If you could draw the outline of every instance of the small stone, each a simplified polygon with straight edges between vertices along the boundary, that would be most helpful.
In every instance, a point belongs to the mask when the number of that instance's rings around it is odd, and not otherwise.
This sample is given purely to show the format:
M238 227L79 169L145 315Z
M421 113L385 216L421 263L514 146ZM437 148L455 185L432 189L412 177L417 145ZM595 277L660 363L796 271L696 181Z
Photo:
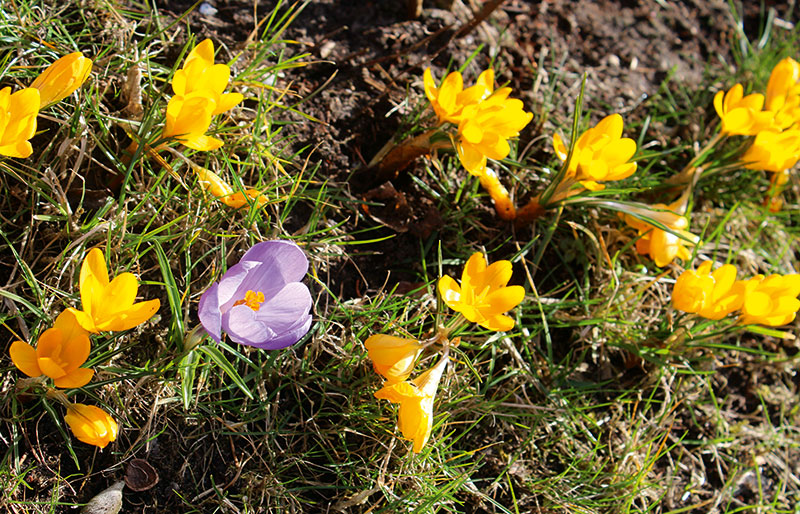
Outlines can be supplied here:
M613 54L609 54L607 57L607 62L610 67L619 67L621 62L619 57L617 55Z
M211 17L216 15L218 11L217 9L208 3L204 2L199 6L199 11L202 16L206 16Z
M320 48L319 53L320 51L320 56L324 59L331 55L336 45L335 41L326 41Z
M122 506L122 490L126 484L122 481L118 481L108 488L104 490L90 500L81 510L81 514L118 514Z

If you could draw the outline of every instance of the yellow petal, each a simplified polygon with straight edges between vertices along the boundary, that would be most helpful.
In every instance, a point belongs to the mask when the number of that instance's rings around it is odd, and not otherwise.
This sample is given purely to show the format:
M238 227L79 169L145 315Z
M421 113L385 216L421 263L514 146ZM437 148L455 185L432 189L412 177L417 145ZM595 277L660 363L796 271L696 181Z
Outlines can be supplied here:
M497 315L483 322L479 323L479 325L489 330L500 332L505 332L510 330L515 326L515 321L511 318L507 316L503 315Z
M116 331L128 330L135 327L150 319L157 312L160 307L160 299L155 299L147 301L140 302L123 311L115 312L110 318L98 323L99 330Z
M83 311L79 311L73 308L68 309L76 320L83 329L91 333L99 333L100 331L97 327L95 323L93 318L87 313Z
M60 378L66 375L66 372L59 362L49 357L39 357L38 362L40 368L44 374L51 378L56 379Z
M107 269L102 251L95 248L88 253L83 262L81 267L79 283L83 311L92 317L93 306L102 304L102 294L109 281ZM82 326L88 330L87 326L82 323Z
M503 313L512 309L518 305L523 301L525 294L524 287L516 285L501 288L487 296L485 302L490 305L490 310L499 313Z
M553 147L555 152L557 156L562 162L565 161L568 155L568 150L563 141L560 135L556 133L553 136Z
M94 374L94 370L89 368L77 368L64 376L56 379L54 381L55 386L59 388L77 388L82 387L90 382Z
M73 310L68 309L59 314L54 323L53 328L59 329L65 341L69 341L80 337L88 335L88 331L83 328L79 323Z
M179 139L185 146L198 151L211 151L220 148L225 143L218 139L208 136L202 135L186 139Z
M446 305L452 309L456 310L454 306L457 306L461 296L461 289L457 282L452 277L445 275L438 280L438 287L439 293Z
M42 375L43 373L39 366L36 351L30 344L18 340L13 342L9 350L12 361L17 368L29 377L37 377Z
M231 109L240 103L244 98L242 94L238 93L227 93L221 95L214 111L213 112L214 115L223 113Z

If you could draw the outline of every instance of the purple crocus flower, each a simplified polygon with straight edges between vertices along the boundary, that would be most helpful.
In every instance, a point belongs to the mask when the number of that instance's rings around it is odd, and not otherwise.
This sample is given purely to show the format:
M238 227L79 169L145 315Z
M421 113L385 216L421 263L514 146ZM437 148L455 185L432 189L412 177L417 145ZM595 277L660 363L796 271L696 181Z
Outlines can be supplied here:
M310 311L312 304L311 295L306 285L301 282L308 270L308 261L303 251L291 241L274 240L258 243L246 252L240 261L229 269L218 283L214 283L200 298L198 313L201 323L210 336L217 342L221 342L223 330L233 342L265 349L280 349L294 344L308 332L312 322Z

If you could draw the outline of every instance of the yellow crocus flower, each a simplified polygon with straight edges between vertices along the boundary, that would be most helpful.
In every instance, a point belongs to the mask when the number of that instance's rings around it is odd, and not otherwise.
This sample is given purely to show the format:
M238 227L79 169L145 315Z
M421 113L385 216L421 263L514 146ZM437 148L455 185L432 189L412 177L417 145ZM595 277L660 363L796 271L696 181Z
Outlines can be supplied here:
M433 409L435 397L441 377L449 361L450 360L446 352L434 367L426 371L411 382L405 381L388 383L382 388L373 394L377 398L400 404L398 415L398 426L404 438L413 441L413 451L418 454L430 438L433 424Z
M230 79L230 67L224 64L214 64L214 48L213 43L210 39L206 39L193 48L181 69L177 70L172 80L172 87L175 95L180 97L187 96L193 93L199 93L210 97L216 102L211 116L227 111L232 108L243 100L243 96L238 93L223 93Z
M735 84L727 93L720 91L715 95L714 102L715 109L722 122L721 132L730 135L754 135L771 127L774 112L768 111L761 111L765 100L764 95L756 93L744 96L742 84Z
M368 352L368 356L372 360L375 371L387 379L389 383L406 380L411 373L417 358L423 347L418 340L379 334L368 337L364 344Z
M449 122L457 124L461 121L463 109L467 106L476 104L492 94L494 87L494 74L492 69L488 69L481 73L475 85L463 90L463 77L458 71L452 72L445 78L440 87L436 87L430 68L427 68L423 75L425 93L441 123Z
M637 170L637 164L628 162L636 151L636 144L634 140L629 138L622 138L623 126L623 120L621 115L615 113L605 117L595 126L587 130L578 138L568 167L566 176L579 181L584 188L594 191L599 191L606 187L598 182L621 180L630 176ZM562 162L567 160L569 150L559 134L553 134L553 144L555 153Z
M504 159L510 152L509 138L518 136L520 131L531 121L533 114L523 110L522 100L508 98L511 88L502 88L486 99L476 104L465 106L458 128L458 140L456 148L460 162L469 173L479 176L486 171L487 158L498 160Z
M35 349L29 344L19 340L12 343L9 351L13 363L21 371L32 378L45 375L53 379L56 387L63 388L77 388L87 384L93 376L94 372L91 368L81 368L90 354L90 342L88 336L88 332L79 325L74 314L69 311L64 311L57 318L53 327L42 333Z
M796 299L800 292L800 274L780 275L775 274L765 277L761 274L744 282L743 287L744 302L742 308L740 323L745 324L758 324L770 326L779 326L784 325L794 320L797 312L800 308L800 300Z
M659 268L668 265L677 257L685 261L692 255L688 247L696 245L699 241L699 237L688 232L689 220L676 212L683 199L679 199L671 205L657 204L648 209L637 209L626 207L628 211L635 210L641 214L651 217L671 229L671 233L628 214L624 214L623 218L625 222L639 232L639 238L636 242L636 251L642 255L649 255ZM676 233L680 234L684 237L679 237Z
M138 287L138 281L132 273L123 273L115 277L113 281L109 281L108 271L102 251L96 248L88 253L81 267L79 285L83 310L69 309L75 316L79 324L86 330L93 333L104 331L120 331L132 328L148 320L156 313L160 306L158 299L135 303Z
M773 130L784 130L800 122L800 63L787 56L777 64L772 70L768 84L765 102L765 109L774 113L774 117L772 125Z
M12 94L10 86L0 90L0 155L24 158L30 156L33 150L29 140L36 133L37 119L40 103L40 92L34 88L26 88Z
M769 171L777 173L794 167L800 158L800 128L786 130L782 132L764 131L757 134L750 147L746 150L741 159L745 168Z
M73 403L68 406L65 420L77 439L87 444L98 446L100 448L105 448L108 444L116 439L118 431L118 426L116 422L109 414L99 407L87 405L79 403Z
M500 260L488 266L481 252L476 252L468 260L463 270L460 286L452 277L445 275L438 280L438 288L440 295L447 306L460 313L468 320L492 331L508 331L514 327L516 321L503 314L520 304L524 298L525 292L522 286L506 286L512 275L512 265L510 261Z
M740 308L744 300L743 293L744 289L736 279L737 271L735 266L728 264L722 266L711 273L712 261L705 261L695 270L686 270L678 278L672 292L672 304L676 309L690 313L696 313L702 317L713 320L720 320Z
M268 202L268 198L258 190L253 188L248 188L243 192L235 192L232 186L226 182L215 173L207 169L199 167L192 167L198 176L198 182L202 188L209 192L217 199L226 205L238 209L249 205L248 198L254 202L260 208Z
M41 107L44 108L67 97L84 83L90 74L93 63L91 59L85 58L81 52L74 52L60 58L45 69L32 83L31 88L39 89L41 96Z

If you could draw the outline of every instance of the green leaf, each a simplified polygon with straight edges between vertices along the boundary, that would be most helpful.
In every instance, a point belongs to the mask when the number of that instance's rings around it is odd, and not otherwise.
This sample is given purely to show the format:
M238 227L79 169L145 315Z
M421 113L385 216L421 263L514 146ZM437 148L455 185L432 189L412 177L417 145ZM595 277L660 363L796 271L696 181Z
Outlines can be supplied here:
M193 391L196 369L199 363L199 357L196 351L192 350L182 358L179 364L179 372L181 379L181 396L185 410L189 410L193 397Z
M197 348L213 360L234 382L248 398L253 399L254 397L244 381L231 363L219 349L215 346L201 346Z

